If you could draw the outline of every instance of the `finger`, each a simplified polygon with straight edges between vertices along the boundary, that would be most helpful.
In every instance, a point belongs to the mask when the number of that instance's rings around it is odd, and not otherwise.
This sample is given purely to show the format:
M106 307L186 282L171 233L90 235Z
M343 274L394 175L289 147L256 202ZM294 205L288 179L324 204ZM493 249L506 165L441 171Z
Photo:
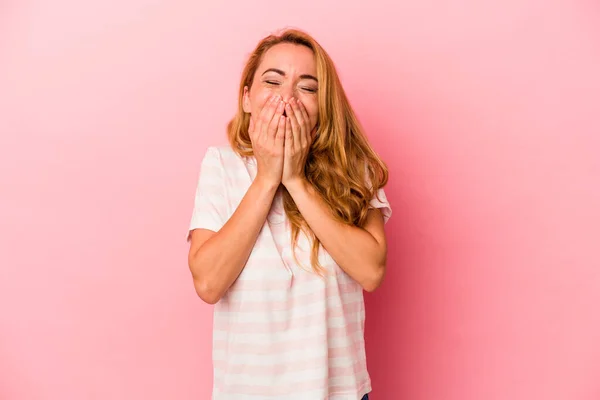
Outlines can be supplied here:
M310 131L310 119L307 111L305 106L304 105L301 101L298 101L299 108L301 112L301 113L305 126L306 133L309 133Z
M290 105L291 100L285 105L287 116L287 118L290 119L290 126L292 130L293 131L294 131L299 128L299 126L293 110L291 104Z
M286 126L288 118L284 117L286 116L280 115L277 130L274 141L275 141L275 147L280 148L284 146L286 131Z
M304 141L305 141L304 136L304 128L303 117L297 101L296 99L292 98L290 102L293 113L292 128L294 136L294 143L296 148L301 148Z
M305 121L305 136L308 142L308 143L312 143L313 140L316 134L316 125L315 127L311 129L310 124L310 118L308 114L308 112L306 108L302 102L298 101L301 111Z
M276 116L282 102L278 96L274 101L270 103L263 117L262 124L262 130L263 140L272 140L274 136L276 129L278 121L278 114L276 118Z
M292 98L289 103L291 108L293 112L293 116L295 120L296 124L295 125L299 128L303 128L304 118L301 111L301 110L299 106L299 101L294 98Z
M263 139L263 136L266 132L266 128L270 120L269 114L272 109L273 104L277 98L277 96L272 96L263 106L261 110L258 118L256 124L257 124L256 129L255 127L257 136Z
M285 144L286 154L290 154L293 149L294 144L293 141L293 135L291 123L291 119L289 116L285 118Z
M276 136L280 119L283 115L284 107L284 102L280 100L277 105L273 116L268 128L267 136L270 141L274 141Z

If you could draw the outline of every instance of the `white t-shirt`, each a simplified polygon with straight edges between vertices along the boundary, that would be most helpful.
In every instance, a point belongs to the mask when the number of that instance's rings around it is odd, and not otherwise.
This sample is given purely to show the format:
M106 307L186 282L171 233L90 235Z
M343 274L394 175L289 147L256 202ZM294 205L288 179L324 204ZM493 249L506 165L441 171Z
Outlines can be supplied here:
M322 247L318 258L328 274L325 278L313 273L310 262L311 243L305 234L300 233L296 255L301 265L297 264L292 253L289 224L278 193L245 267L236 281L214 307L213 346L213 363L214 371L213 400L318 400L358 400L371 390L370 376L367 370L364 341L365 312L362 287L345 273ZM190 230L200 228L218 231L231 216L243 198L256 175L256 160L252 157L241 157L228 147L208 147L201 166ZM391 209L384 192L381 188L371 202L372 207L381 209L385 223L391 217Z

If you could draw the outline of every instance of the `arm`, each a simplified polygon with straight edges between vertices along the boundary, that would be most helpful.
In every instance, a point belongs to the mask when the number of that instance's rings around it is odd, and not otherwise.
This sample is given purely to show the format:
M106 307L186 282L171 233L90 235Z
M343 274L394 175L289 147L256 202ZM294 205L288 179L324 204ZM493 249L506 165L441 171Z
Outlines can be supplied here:
M385 272L387 248L384 227L384 220L379 209L370 209L364 228L346 225L335 220L327 206L308 182L302 179L293 181L286 183L286 187L309 226L341 269L362 286L366 291L371 292L381 285Z
M193 228L204 228L192 230L188 262L193 277L196 293L206 302L212 304L217 303L241 273L248 259L271 206L276 191L281 181L283 162L285 120L282 116L283 112L283 105L279 98L274 97L261 110L254 127L254 117L251 117L248 129L257 163L257 176L233 214L227 221L221 206L224 202L221 185L224 179L222 166L211 157L205 157L197 192Z
M290 117L286 124L285 157L282 182L292 197L302 215L311 229L341 269L362 286L365 290L370 292L376 289L381 283L385 273L387 248L384 227L384 220L379 209L369 210L364 228L346 225L335 220L329 209L314 189L306 180L304 174L304 168L312 140L314 139L315 129L309 125L310 119L306 110L302 103L292 99L286 109Z
M260 180L255 180L231 217L217 233L206 229L197 229L192 232L188 262L193 278L195 290L201 299L210 304L216 303L225 293L238 277L247 261L268 213L278 185L274 185Z

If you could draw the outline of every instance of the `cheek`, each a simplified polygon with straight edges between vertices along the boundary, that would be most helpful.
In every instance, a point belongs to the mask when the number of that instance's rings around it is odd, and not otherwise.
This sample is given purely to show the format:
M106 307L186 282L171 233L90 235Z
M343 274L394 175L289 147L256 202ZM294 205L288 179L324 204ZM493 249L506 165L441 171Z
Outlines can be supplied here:
M315 101L315 104L310 104L309 106L305 106L310 119L311 125L312 128L316 125L318 118L318 106Z
M316 96L310 96L303 94L304 95L297 97L304 106L309 117L310 121L311 129L316 125L318 117L318 102Z
M251 94L250 99L251 104L252 114L258 115L264 106L273 94L270 90L262 89L257 89L257 90Z

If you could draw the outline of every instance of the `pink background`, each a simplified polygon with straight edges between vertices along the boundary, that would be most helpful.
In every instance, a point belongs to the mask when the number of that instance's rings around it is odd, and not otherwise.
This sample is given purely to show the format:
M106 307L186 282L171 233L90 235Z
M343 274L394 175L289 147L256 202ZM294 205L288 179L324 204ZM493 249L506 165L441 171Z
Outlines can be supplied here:
M395 212L389 226L389 272L381 290L367 296L367 347L374 386L373 399L450 400L600 399L600 6L594 1L487 0L330 2L241 1L237 2L109 0L4 0L0 5L0 394L1 400L157 399L209 399L212 376L210 358L211 308L196 297L186 263L186 234L201 157L207 145L225 143L224 126L234 111L238 81L245 58L262 35L284 26L297 26L315 35L336 61L347 92L376 149L390 165L391 179L387 191Z

